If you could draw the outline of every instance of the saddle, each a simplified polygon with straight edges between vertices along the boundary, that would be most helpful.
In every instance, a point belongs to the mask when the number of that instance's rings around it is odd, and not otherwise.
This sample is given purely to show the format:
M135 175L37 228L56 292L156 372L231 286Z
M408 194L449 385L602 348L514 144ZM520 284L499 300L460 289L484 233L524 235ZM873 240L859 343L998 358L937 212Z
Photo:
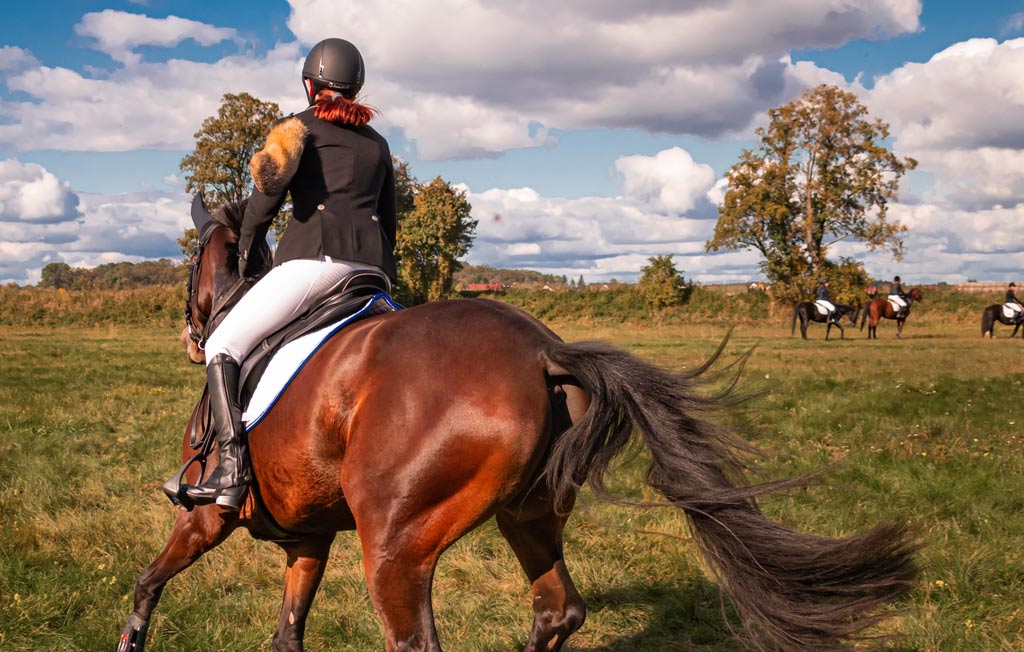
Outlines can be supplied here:
M893 311L898 314L904 311L907 307L906 301L900 298L893 295L890 295L887 299Z
M251 352L242 365L239 386L239 401L243 408L247 407L274 355L286 346L304 336L335 325L324 337L324 341L346 326L369 317L402 309L389 297L390 281L383 273L367 270L358 270L346 276L333 288L325 294L328 298L312 307L296 320L268 336ZM201 477L206 471L206 460L214 444L214 425L209 406L208 392L206 386L189 422L190 446L195 452L182 466L177 474L163 486L163 490L174 503L190 510L193 506L182 491L184 475L193 464L200 463ZM293 540L294 536L279 526L263 505L255 478L251 487L257 506L257 510L272 540L279 541ZM247 429L254 427L258 420L249 423ZM282 386L275 396L284 391ZM264 412L272 408L272 402Z
M1002 313L1004 318L1010 320L1016 320L1021 317L1021 313L1016 304L1008 303L1004 303L1002 306Z
M327 299L313 307L297 319L266 338L247 356L241 368L239 384L239 403L246 408L273 355L287 344L305 335L340 321L349 316L358 317L347 322L346 326L361 319L395 310L397 306L385 298L390 288L390 282L384 274L368 270L358 270L346 276L331 290L326 293ZM382 295L371 303L368 299Z

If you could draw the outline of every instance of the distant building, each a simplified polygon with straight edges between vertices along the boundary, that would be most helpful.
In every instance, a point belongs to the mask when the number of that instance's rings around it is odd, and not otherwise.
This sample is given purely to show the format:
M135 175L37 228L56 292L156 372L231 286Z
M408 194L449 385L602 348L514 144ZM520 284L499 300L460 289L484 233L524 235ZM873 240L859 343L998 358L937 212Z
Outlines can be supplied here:
M478 292L501 292L504 288L503 284L499 283L471 283L467 285L467 291Z

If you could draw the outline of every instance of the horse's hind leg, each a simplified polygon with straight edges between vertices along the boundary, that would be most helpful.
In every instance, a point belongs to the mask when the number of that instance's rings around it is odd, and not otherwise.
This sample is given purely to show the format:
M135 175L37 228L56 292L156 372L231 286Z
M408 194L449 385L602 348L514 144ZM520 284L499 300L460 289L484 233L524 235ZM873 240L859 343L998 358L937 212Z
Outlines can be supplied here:
M552 508L541 515L531 514L528 518L518 512L509 510L499 512L496 519L500 529L519 560L530 582L533 599L534 621L525 652L559 651L569 636L583 625L586 612L585 603L575 587L564 563L562 537L566 517L558 516Z
M136 582L134 597L134 607L119 641L117 652L143 652L150 617L168 581L188 567L204 554L224 541L238 524L237 514L228 514L213 506L195 509L191 512L181 511L174 524L170 537L159 555L140 575Z
M323 576L329 555L331 545L335 537L334 533L320 537L311 537L297 542L280 544L287 554L287 564L283 602L277 630L273 638L273 652L302 652L306 619L311 605Z

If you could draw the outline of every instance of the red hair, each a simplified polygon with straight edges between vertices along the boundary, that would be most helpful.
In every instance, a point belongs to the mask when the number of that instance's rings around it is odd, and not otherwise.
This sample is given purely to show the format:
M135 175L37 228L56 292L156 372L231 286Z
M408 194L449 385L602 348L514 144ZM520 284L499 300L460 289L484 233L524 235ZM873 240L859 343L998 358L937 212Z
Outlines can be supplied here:
M375 108L345 97L339 93L326 89L322 89L317 93L314 106L314 113L316 117L329 122L355 126L363 126L370 122L374 114L379 112Z

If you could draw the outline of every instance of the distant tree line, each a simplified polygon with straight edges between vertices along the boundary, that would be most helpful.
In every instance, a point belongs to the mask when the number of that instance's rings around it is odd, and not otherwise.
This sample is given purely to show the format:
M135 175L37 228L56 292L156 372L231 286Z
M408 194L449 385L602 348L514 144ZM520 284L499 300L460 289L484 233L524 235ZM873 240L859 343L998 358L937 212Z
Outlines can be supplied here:
M507 287L521 287L528 288L548 286L552 289L565 289L571 285L566 276L547 274L531 270L511 269L501 269L486 265L476 265L465 264L454 274L454 281L457 288L463 289L472 284L500 284Z
M136 263L122 262L103 264L93 268L72 267L64 262L50 263L43 268L38 286L42 288L73 290L121 290L144 286L175 285L184 279L185 268L166 258L161 259Z

